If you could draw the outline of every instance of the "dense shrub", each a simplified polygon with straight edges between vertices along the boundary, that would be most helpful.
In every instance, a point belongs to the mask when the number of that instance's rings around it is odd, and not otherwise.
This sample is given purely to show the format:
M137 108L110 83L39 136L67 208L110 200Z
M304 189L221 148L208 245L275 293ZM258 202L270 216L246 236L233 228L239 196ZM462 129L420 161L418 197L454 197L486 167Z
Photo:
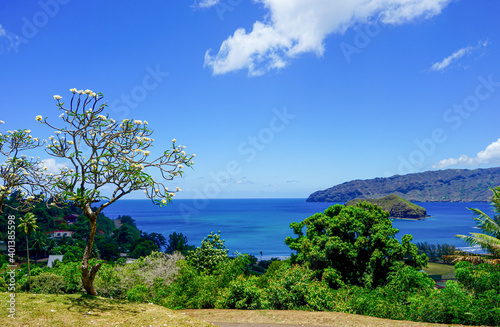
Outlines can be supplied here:
M178 264L180 268L179 273L175 280L168 288L168 295L161 304L173 309L192 308L214 308L216 300L218 296L218 290L217 286L219 283L217 275L210 275L199 271L190 265L185 261L180 261Z
M328 300L332 301L331 291L325 283L318 281L314 279L314 272L307 268L302 267L298 265L291 265L285 262L277 271L273 272L268 280L268 286L266 290L266 298L270 309L287 310L299 309L306 310L324 310L329 308Z
M103 264L99 270L99 273L94 281L94 285L99 295L107 297L118 298L125 298L127 295L127 286L131 286L123 283L115 266L110 264ZM133 286L129 287L132 288Z
M258 277L252 276L246 278L240 275L235 280L231 281L227 289L222 292L216 306L217 308L226 309L261 309L267 307L263 297L263 292L257 285Z
M408 309L407 319L435 323L462 324L473 324L471 308L473 299L468 291L455 281L448 281L445 288L441 290L437 290L433 292L428 296L419 296L413 297Z
M4 292L7 291L8 287L8 285L6 281L5 281L3 277L0 277L0 292Z
M476 266L469 262L463 261L456 264L455 269L455 278L465 287L476 294L480 294L492 290L500 292L500 265L495 265L483 263Z
M77 262L59 263L50 271L56 274L63 277L65 285L65 293L73 293L81 291L83 287L81 280L81 272L80 268L81 264Z
M248 263L248 258L244 255L240 255L233 259L228 259L221 262L212 269L203 269L201 270L194 266L188 261L183 260L178 263L180 270L173 283L168 286L167 291L168 295L161 303L170 308L178 309L183 308L214 308L216 303L220 303L220 299L225 290L230 284L234 280L239 276L244 274Z
M201 246L192 251L188 254L186 258L190 265L201 271L205 271L208 273L213 273L215 269L219 264L228 260L228 250L224 244L224 240L220 236L220 231L216 234L213 232L206 237L201 241Z
M31 278L31 286L30 291L31 293L48 294L64 294L66 290L66 285L63 277L52 273L42 273L38 275ZM25 283L22 287L23 291L28 289L28 283Z
M403 235L401 242L394 237L399 230L392 227L392 221L388 219L389 213L377 206L367 202L361 202L353 206L334 205L328 208L322 213L317 213L299 223L295 222L290 225L298 238L287 237L284 242L293 250L297 251L297 255L292 255L292 262L303 265L314 271L314 276L327 282L333 288L339 288L345 285L355 285L372 288L386 284L388 276L392 271L399 269L405 264L419 269L427 264L428 259L425 254L419 255L417 247L411 243L412 235Z
M160 279L163 286L171 283L179 270L177 262L184 257L179 253L175 253L171 255L159 252L153 252L150 256L140 258L132 263L126 264L117 264L113 265L109 264L104 265L100 268L99 273L96 277L95 282L96 289L100 295L105 296L119 298L128 298L127 291L141 285L151 289Z
M150 289L147 287L143 285L139 285L135 287L128 290L127 291L127 298L129 301L146 302L150 302L152 298Z

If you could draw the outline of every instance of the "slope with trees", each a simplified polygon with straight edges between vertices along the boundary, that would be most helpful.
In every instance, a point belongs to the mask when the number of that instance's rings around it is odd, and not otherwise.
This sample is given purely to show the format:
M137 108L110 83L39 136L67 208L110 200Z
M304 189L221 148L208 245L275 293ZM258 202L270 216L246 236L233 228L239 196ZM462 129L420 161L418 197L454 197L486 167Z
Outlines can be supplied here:
M378 199L356 199L346 202L345 206L354 205L360 202L365 201L375 204L381 207L385 210L389 212L391 218L419 219L423 218L427 216L426 210L422 207L412 203L394 194Z
M433 171L403 175L396 175L391 177L362 180L355 180L334 186L330 188L312 193L308 198L307 202L346 202L358 198L363 199L380 198L391 194L395 194L411 202L485 202L489 200L490 194L489 189L500 184L500 167L495 168L469 170L465 169L452 169Z

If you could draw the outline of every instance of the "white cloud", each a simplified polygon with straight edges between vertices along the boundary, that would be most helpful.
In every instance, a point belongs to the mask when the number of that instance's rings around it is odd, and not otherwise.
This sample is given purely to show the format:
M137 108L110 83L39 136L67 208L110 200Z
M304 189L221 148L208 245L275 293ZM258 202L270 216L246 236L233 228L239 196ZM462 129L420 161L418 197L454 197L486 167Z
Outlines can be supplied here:
M42 162L44 165L44 166L48 168L46 172L55 174L59 173L62 168L69 167L66 165L68 164L64 162L62 163L56 163L56 160L51 158L52 159L43 159Z
M0 25L0 37L7 36L7 33L5 29L3 28L1 24Z
M194 4L192 5L196 8L206 9L216 5L221 1L219 0L203 0L197 1L195 0Z
M439 14L451 0L285 0L255 0L262 3L270 13L269 18L265 22L258 21L254 23L252 30L248 32L242 28L237 29L234 34L223 42L218 53L212 56L209 49L205 55L205 66L210 67L215 75L243 69L247 69L250 75L261 75L272 69L279 69L285 67L291 59L302 53L312 52L319 56L324 53L324 38L333 33L341 33L359 23L369 23L377 21L387 24L403 24L419 18L428 18Z
M463 155L458 158L451 158L442 160L433 166L433 168L442 169L451 166L472 166L488 164L500 164L500 138L494 142L487 146L485 150L481 151L474 157L470 157L466 155Z
M436 62L431 66L430 70L435 71L442 71L447 67L458 60L464 56L469 54L477 50L482 47L486 47L488 44L487 40L482 42L479 42L478 45L474 46L470 46L462 48L456 51L451 55L447 57L440 62Z

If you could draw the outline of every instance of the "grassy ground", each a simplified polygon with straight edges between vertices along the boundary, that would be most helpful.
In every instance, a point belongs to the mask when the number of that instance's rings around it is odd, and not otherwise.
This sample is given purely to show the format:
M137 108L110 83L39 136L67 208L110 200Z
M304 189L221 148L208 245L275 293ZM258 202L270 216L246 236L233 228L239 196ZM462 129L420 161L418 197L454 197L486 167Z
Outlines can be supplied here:
M250 327L252 323L259 324L276 324L268 326L281 326L285 327L288 324L301 325L305 326L309 325L322 326L347 326L351 327L360 326L387 327L428 327L461 326L463 325L451 325L422 323L406 321L398 321L371 317L351 314L331 312L316 312L294 311L261 310L181 310L191 316L211 322L224 322L228 323L235 322L245 322Z
M293 311L259 310L254 311L232 310L187 310L175 311L160 306L88 296L80 294L64 295L45 295L20 293L16 294L16 310L15 319L8 318L6 301L9 297L9 293L0 293L1 308L0 315L0 325L7 327L21 327L48 326L52 327L79 326L127 326L131 327L166 326L187 326L200 327L213 326L210 322L239 322L251 327L253 323L274 324L269 327L289 324L327 326L366 326L387 327L391 326L410 327L443 327L452 325L443 325L389 320L357 315L331 312L315 312Z
M154 326L184 326L203 327L212 325L203 321L186 315L181 312L167 309L161 306L95 297L90 297L82 294L62 295L49 295L16 293L16 308L15 319L9 318L6 303L10 293L0 293L1 308L0 315L0 325L5 327L46 326L55 327L72 326L127 326L131 327Z
M454 278L455 274L455 270L454 265L447 265L445 264L433 263L432 262L427 264L429 265L425 268L423 268L424 271L430 275L442 275L442 278Z

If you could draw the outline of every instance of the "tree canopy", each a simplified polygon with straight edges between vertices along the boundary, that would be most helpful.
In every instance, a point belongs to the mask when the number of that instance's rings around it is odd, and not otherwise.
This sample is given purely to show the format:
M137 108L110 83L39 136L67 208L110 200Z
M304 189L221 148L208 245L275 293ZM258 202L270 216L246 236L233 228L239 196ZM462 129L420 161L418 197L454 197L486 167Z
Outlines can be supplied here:
M90 222L90 227L81 267L83 284L88 294L97 295L93 282L101 264L90 267L88 261L96 234L97 218L101 211L124 196L135 191L144 191L145 195L159 206L166 205L180 188L170 191L163 181L172 179L177 176L182 176L183 168L191 166L194 155L188 155L174 138L171 143L171 148L163 151L160 157L149 159L154 141L151 137L153 133L146 121L131 119L116 121L104 112L107 105L101 102L103 95L88 89L84 91L72 88L69 103L62 102L63 96L54 95L62 123L57 125L39 114L35 119L53 129L54 135L50 136L45 151L50 155L65 161L67 165L52 179L51 188L58 196L53 200L71 204L81 209ZM103 189L110 190L110 195L103 194ZM157 171L159 177L154 177L151 171ZM92 206L99 202L97 207Z
M336 288L346 284L373 287L384 285L390 272L400 268L405 264L420 268L426 265L428 260L426 254L418 255L418 249L411 241L412 235L404 235L401 242L394 237L399 230L392 227L392 221L388 218L389 214L381 208L368 202L362 202L352 206L335 205L328 208L322 213L317 213L301 222L294 222L290 226L298 238L287 237L285 242L291 249L298 252L292 256L292 262L304 265L316 272L316 277L327 281L331 287Z

